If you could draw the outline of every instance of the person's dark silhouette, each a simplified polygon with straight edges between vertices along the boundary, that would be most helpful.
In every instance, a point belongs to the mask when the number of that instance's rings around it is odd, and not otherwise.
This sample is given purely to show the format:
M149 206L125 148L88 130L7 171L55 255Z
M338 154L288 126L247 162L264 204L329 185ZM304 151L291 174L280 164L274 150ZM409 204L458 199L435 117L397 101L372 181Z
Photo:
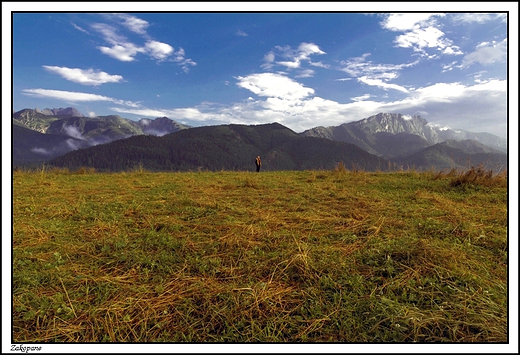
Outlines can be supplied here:
M256 167L256 171L259 172L260 170L261 165L262 165L261 161L260 156L257 156L255 161Z

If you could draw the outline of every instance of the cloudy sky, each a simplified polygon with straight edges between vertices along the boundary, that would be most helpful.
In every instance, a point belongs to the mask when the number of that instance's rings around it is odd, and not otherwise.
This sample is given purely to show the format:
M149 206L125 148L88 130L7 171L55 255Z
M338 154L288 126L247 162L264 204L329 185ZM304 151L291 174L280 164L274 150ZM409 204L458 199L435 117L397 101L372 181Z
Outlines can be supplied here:
M380 13L362 12L374 10L365 4L357 12L303 13L278 12L274 13L245 12L235 13L100 12L96 13L12 13L12 99L14 112L26 108L52 108L73 106L85 115L96 116L116 114L133 120L166 116L179 122L195 126L235 123L250 124L278 122L298 132L317 126L330 126L358 120L383 112L420 115L434 125L478 132L486 131L505 138L507 134L508 46L508 13L453 13L448 12Z

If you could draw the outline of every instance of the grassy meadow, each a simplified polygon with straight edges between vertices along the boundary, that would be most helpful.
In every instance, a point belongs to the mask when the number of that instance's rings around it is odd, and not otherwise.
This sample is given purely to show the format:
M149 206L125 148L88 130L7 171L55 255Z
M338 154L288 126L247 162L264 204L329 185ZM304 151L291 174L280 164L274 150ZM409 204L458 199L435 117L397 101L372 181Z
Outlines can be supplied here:
M97 173L88 169L74 170L13 171L12 302L13 342L486 342L508 342L507 266L508 260L507 227L507 174L494 175L477 169L446 173L404 171L387 173L348 171L340 166L332 171L225 172L155 173L140 170L118 173Z

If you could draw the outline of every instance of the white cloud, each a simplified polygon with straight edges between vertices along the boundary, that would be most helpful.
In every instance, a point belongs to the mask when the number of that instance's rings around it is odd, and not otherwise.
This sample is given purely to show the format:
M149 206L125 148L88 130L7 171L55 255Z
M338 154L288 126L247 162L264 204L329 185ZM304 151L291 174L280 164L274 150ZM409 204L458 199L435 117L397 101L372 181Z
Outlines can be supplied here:
M84 85L88 85L97 86L106 83L116 83L122 81L123 77L119 75L111 75L105 72L97 70L89 69L85 70L77 68L71 68L54 66L50 66L44 65L43 67L50 72L55 73L61 76L65 79L74 82Z
M120 105L124 105L132 107L140 107L140 104L135 102L115 99L110 97L95 94L91 94L87 93L66 91L44 89L38 88L40 89L26 89L22 90L22 94L34 97L50 99L55 99L73 103L94 101L109 102L115 103Z
M381 22L381 26L385 29L388 29L394 31L404 31L417 29L423 25L431 23L434 18L438 16L445 16L444 14L426 13L395 13L393 14L386 15L386 18Z
M125 14L118 14L120 15L116 15L121 19L124 20L123 25L131 31L142 35L146 34L146 29L149 25L150 24L146 21L138 18L137 17Z
M254 74L243 77L235 77L238 81L237 85L242 88L248 89L259 96L268 97L274 97L291 100L304 98L314 93L314 89L306 87L299 83L285 76L272 73L262 73L260 74Z
M134 56L138 53L143 52L142 48L135 47L132 43L126 43L123 45L115 45L111 48L103 46L98 47L102 53L110 56L115 59L122 61L129 62L135 60Z
M497 62L502 62L506 61L507 57L507 39L502 40L504 41L491 43L485 42L477 45L477 49L473 52L468 54L463 58L462 62L461 67L468 67L472 65L477 63L487 65Z
M507 13L494 13L496 14L490 13L458 13L456 14L450 14L454 24L463 24L463 25L474 22L479 23L483 23L497 19L507 23Z
M458 55L463 54L457 46L453 46L452 41L444 37L444 33L436 27L427 27L425 28L416 28L411 31L397 37L396 36L395 42L398 47L411 48L417 52L425 52L425 48L433 48L437 49L445 54Z
M266 70L270 70L274 65L273 63L275 58L275 54L271 51L264 56L264 64L261 65L261 69L262 68Z
M349 74L353 77L358 77L365 76L374 79L394 79L398 77L398 72L404 69L415 66L419 61L415 61L410 63L398 64L376 64L371 61L366 61L366 58L372 54L366 53L360 57L356 57L340 62L340 70Z
M220 116L219 114L215 112L211 114L204 113L195 107L184 108L170 109L158 109L148 108L134 109L122 107L111 107L110 109L116 112L121 113L125 113L132 114L140 116L156 118L157 117L167 117L174 120L183 122L187 120L197 122L211 121Z
M401 14L388 14L381 23L382 28L399 32L404 32L404 34L397 36L394 41L397 47L406 48L411 48L417 53L428 58L437 58L439 55L431 55L425 51L432 48L437 50L446 55L459 55L463 54L459 47L454 45L450 39L446 38L444 32L440 30L437 22L437 18L446 16L445 14L419 13L405 13Z
M91 34L88 31L83 28L72 22L71 21L72 26L76 29L84 33L89 34Z
M240 30L237 30L236 34L237 36L241 36L245 37L250 36L247 33L239 29Z
M80 132L78 128L72 125L68 125L68 126L64 124L62 127L63 132L67 135L73 138L75 138L83 140L83 136L81 132Z
M115 59L122 61L127 61L127 62L135 60L135 56L139 53L145 52L145 49L138 46L130 42L123 36L118 34L116 28L107 24L99 23L91 24L91 27L102 35L105 41L112 45L112 47L98 46L98 49L103 53L110 56Z
M104 39L109 43L113 45L117 45L117 44L126 42L128 40L123 36L117 34L117 29L114 27L107 24L100 23L96 23L91 25L92 28L101 34L102 34Z
M329 69L332 67L328 64L325 64L320 61L319 62L315 62L309 61L309 64L313 66L319 67L327 69Z
M354 101L363 101L367 100L372 96L369 94L365 94L357 97L352 97L351 100Z
M106 101L111 102L115 100L105 96L100 95L77 92L43 89L39 89L26 89L22 90L22 93L29 96L44 98L49 98L67 101L70 102L75 102L98 101Z
M340 70L349 74L360 82L365 84L382 88L386 90L389 89L397 90L403 92L408 92L408 90L402 86L395 84L389 83L389 81L398 78L400 71L406 68L413 67L419 62L417 61L411 63L397 64L376 64L371 61L365 60L372 54L368 53L361 55L363 56L351 58L345 61L341 61L339 70ZM336 80L340 81L344 81L349 79L345 78Z
M293 69L300 68L303 61L309 62L312 65L325 67L325 65L320 62L316 63L312 63L310 57L312 55L321 55L326 53L320 49L318 45L311 43L302 42L297 49L294 49L289 46L276 46L275 51L271 51L264 56L265 63L260 67L266 69L271 69L274 65L274 63L285 66L289 69ZM275 56L277 55L288 60L277 61L275 62Z
M135 44L130 41L124 36L119 34L119 28L103 23L96 23L91 25L92 28L102 35L104 40L111 45L111 47L103 46L98 46L98 49L103 53L115 59L125 62L135 61L138 54L144 54L160 62L170 60L182 66L183 72L189 72L189 66L195 66L196 62L191 59L185 57L184 49L180 48L176 51L171 45L153 39L147 34L146 29L150 24L146 21L130 15L120 14L115 17L123 20L123 26L133 32L139 34L145 39L145 43L142 45Z
M294 77L299 78L304 78L313 77L315 73L315 71L310 69L303 69L299 74Z
M146 42L145 47L150 56L154 58L159 60L163 60L167 58L168 56L174 52L174 48L169 45L168 44L152 40L153 41L150 41Z
M275 58L275 54L272 52L267 53L264 57L264 59L267 63L271 63L273 62Z
M454 61L450 63L442 66L442 72L445 72L453 70L453 69L455 65L456 63L457 65L457 61Z
M284 66L285 66L292 69L299 68L300 66L300 61L298 60L296 60L292 62L290 61L278 61L277 64Z
M316 54L321 55L326 53L319 48L316 44L312 43L306 43L304 42L299 45L298 50L298 58L301 60L309 60L310 55Z
M396 90L407 93L408 91L407 89L401 86L395 84L391 84L387 83L380 79L371 79L365 76L361 77L360 76L357 80L362 83L372 86L376 86L385 89L391 89Z

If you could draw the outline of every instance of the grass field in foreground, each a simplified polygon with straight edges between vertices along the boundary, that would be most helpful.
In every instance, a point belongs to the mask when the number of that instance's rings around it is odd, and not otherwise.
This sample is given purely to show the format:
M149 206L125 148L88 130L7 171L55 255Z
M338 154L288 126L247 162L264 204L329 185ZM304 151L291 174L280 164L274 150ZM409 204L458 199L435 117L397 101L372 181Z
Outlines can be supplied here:
M507 175L491 176L484 172L439 174L410 172L376 173L336 171L154 173L143 171L109 174L65 171L13 172L13 342L47 342L507 342Z

